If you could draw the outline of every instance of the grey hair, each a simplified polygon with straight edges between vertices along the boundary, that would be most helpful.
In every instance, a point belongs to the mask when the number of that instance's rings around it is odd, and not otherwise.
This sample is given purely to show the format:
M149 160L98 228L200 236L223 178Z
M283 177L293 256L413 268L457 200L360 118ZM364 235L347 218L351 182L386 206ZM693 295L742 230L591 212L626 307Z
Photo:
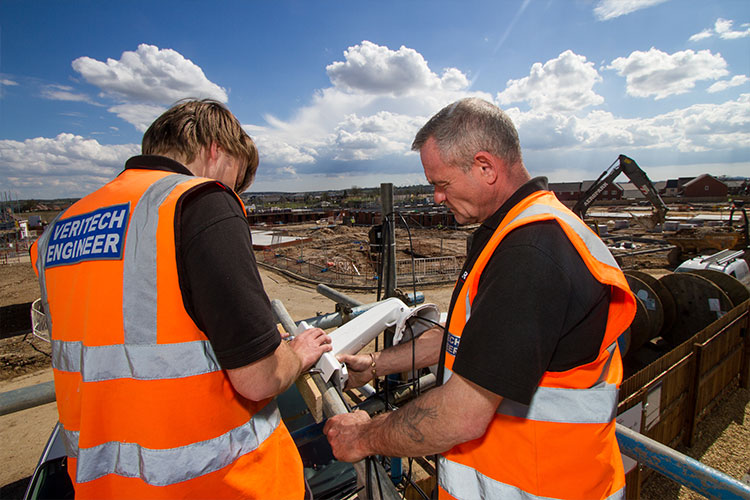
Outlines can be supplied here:
M442 160L450 165L460 167L466 171L470 170L475 154L480 151L486 151L506 161L510 167L522 161L522 155L517 131L510 117L497 106L479 98L464 98L445 107L437 113L419 130L412 144L412 150L419 151L430 137L434 138Z

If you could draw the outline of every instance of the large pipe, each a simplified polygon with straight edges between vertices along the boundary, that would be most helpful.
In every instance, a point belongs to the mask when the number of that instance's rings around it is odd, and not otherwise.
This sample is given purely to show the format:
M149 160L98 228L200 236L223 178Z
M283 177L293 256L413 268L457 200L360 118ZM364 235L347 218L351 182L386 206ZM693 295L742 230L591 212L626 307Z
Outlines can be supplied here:
M342 304L351 307L355 307L363 305L360 301L347 295L324 284L318 284L316 288L317 292L326 297L330 299L338 304Z
M667 446L630 429L620 424L616 424L616 435L622 453L632 458L676 482L689 488L709 498L734 499L750 499L750 486L739 481Z
M370 309L378 305L381 302L376 302L352 308L346 316L340 312L332 313L314 317L303 320L305 322L311 327L317 327L326 330L330 328L339 327L345 323L347 319L352 319L360 315Z
M0 416L38 406L56 401L54 386L54 382L50 382L42 383L32 386L5 392L0 394Z

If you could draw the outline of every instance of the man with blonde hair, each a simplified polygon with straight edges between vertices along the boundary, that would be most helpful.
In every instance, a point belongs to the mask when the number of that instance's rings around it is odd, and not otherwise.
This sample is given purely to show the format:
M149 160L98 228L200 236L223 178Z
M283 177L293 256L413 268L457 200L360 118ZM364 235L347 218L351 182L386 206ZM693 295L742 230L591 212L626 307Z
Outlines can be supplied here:
M52 337L52 360L60 421L76 498L304 498L305 488L301 459L280 415L274 399L330 348L330 339L321 329L310 329L288 342L282 342L254 260L250 230L239 194L251 184L258 165L258 151L235 117L219 102L188 100L178 103L155 120L144 135L141 156L132 157L114 180L70 206L47 229L32 248L32 258L38 274Z
M635 312L635 301L620 269L602 241L548 190L546 178L531 178L523 163L518 135L509 117L492 103L470 97L453 103L434 115L417 134L412 147L419 152L427 180L433 185L435 202L447 204L460 224L477 223L465 264L455 287L445 328L433 328L410 342L369 355L340 356L348 365L351 386L363 385L370 377L408 371L414 362L417 368L439 363L438 380L443 384L397 410L371 419L364 411L329 418L324 429L337 459L355 462L368 455L415 456L438 453L438 483L440 499L603 499L624 497L624 472L615 436L615 413L622 368L616 338L627 329Z

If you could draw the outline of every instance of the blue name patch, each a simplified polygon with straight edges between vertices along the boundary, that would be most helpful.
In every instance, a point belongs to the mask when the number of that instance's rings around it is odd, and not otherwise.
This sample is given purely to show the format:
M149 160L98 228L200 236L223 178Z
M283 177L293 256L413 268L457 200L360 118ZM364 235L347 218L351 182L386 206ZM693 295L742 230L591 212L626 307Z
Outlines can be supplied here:
M457 354L461 338L449 333L448 336L446 346L446 352L454 356Z
M86 260L112 260L121 259L124 245L124 235L128 220L130 204L126 203L102 208L98 210L59 221L55 225L46 250L46 267L50 267L77 263Z

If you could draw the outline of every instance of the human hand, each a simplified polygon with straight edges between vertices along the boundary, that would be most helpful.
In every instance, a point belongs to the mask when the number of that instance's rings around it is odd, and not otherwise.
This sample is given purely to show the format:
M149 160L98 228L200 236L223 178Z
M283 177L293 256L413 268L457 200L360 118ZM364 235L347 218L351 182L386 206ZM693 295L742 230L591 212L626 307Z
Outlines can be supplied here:
M371 454L366 447L367 428L371 420L367 412L361 410L357 410L351 413L345 413L333 416L327 420L323 430L331 446L334 455L338 460L348 462L357 462Z
M289 345L301 361L301 370L306 371L312 367L317 361L323 353L332 350L331 339L324 331L319 328L310 328L295 336L289 343Z
M355 355L345 354L340 354L336 357L339 361L347 365L348 373L348 378L345 389L349 389L363 386L373 378L371 367L372 363L372 357L368 354L359 354Z

